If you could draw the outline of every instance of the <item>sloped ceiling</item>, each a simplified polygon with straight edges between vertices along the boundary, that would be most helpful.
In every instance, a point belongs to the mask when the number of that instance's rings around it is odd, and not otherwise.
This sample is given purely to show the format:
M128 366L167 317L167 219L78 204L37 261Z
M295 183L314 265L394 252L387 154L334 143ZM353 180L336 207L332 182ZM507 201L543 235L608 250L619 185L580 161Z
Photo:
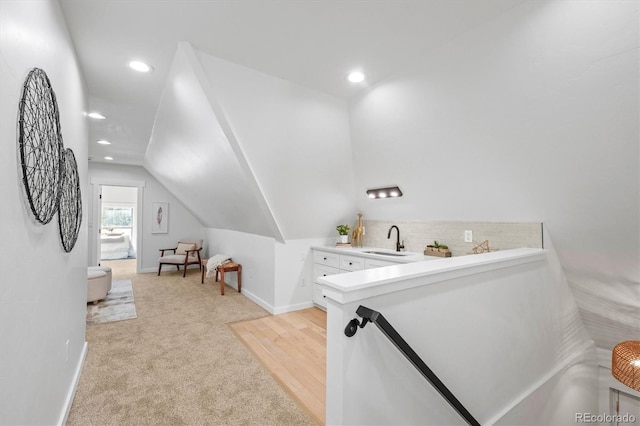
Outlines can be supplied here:
M59 0L83 70L89 95L89 108L103 113L108 119L90 122L89 155L96 161L104 161L103 156L111 154L115 163L141 165L161 94L178 41L187 41L200 51L308 87L347 99L363 89L362 85L352 86L345 77L352 67L364 67L371 85L391 74L411 66L416 59L427 57L431 50L523 2L523 0L410 0L362 1L324 0L320 1L270 0L205 1L201 0ZM127 68L127 62L133 59L145 60L155 68L154 73L141 76ZM113 142L111 146L96 145L96 139L107 139Z
M350 147L347 105L345 101L199 52L186 42L178 47L157 114L151 138L143 165L178 198L208 227L234 230L272 237L279 241L333 235L336 223L352 218L354 213L352 160Z
M241 163L243 154L236 155L202 87L197 65L188 45L176 52L158 110L144 161L144 167L151 173L188 208L207 227L220 227L282 239L281 233L246 165Z

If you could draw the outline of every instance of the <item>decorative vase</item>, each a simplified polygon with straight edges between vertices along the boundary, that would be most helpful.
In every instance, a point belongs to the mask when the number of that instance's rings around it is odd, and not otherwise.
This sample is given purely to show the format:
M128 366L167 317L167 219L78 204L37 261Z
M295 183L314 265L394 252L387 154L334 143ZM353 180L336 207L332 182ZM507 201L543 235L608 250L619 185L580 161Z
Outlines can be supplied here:
M339 238L341 243L345 244L348 243L348 235L340 235Z
M358 226L353 232L352 245L355 247L362 247L363 245L364 229L362 218L362 213L358 213Z

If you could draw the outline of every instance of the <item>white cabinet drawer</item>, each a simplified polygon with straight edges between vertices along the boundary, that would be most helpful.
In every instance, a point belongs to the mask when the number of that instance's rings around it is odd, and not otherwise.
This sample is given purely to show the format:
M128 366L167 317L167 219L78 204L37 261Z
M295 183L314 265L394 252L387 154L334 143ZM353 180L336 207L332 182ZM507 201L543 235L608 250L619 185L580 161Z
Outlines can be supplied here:
M314 282L316 278L331 275L340 273L340 269L332 267L319 264L315 264L313 269L314 277Z
M364 263L364 259L361 257L352 256L340 255L340 269L344 271L356 271L365 269Z
M365 259L365 269L369 269L387 266L393 265L397 265L398 263L390 261L375 259L367 259L369 258Z
M320 285L316 284L314 284L313 289L313 302L326 310L327 306L327 303L325 298L322 294L322 289L324 288Z
M314 250L314 263L333 267L338 268L339 266L339 255L335 253L330 252L320 251Z

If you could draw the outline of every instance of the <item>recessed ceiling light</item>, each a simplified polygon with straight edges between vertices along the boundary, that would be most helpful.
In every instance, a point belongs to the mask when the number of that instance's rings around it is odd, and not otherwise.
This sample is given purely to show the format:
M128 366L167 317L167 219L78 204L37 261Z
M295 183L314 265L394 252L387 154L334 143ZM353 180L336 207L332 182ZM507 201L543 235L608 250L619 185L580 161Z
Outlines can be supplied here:
M112 161L114 158L110 156L105 156L104 159L110 161Z
M96 143L104 145L109 145L112 143L106 140L97 140Z
M91 112L87 114L89 118L97 119L101 120L107 118L101 114L97 112Z
M358 71L352 71L348 76L348 80L353 83L359 83L364 81L365 77L365 76L362 72Z
M143 62L139 61L131 61L130 63L129 61L129 66L133 69L140 72L146 73L152 71L153 69L151 66Z

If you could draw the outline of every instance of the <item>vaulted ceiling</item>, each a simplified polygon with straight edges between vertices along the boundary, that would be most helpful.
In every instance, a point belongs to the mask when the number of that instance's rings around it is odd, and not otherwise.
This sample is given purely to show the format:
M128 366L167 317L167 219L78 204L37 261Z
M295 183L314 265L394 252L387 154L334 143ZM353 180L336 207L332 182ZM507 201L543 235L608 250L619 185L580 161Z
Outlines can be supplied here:
M429 52L465 32L519 4L523 0L488 0L310 1L279 0L199 1L132 0L128 1L91 0L59 0L85 77L89 95L89 108L108 117L90 124L89 154L93 161L104 161L104 156L111 155L116 163L141 165L143 160L162 92L178 42L186 41L202 52L339 97L348 98L367 85L373 85L390 75L428 57ZM351 86L344 77L353 68L361 68L367 73L367 84ZM154 66L154 72L144 75L133 72L126 64L133 59L142 60ZM95 144L98 139L110 140L109 146Z

